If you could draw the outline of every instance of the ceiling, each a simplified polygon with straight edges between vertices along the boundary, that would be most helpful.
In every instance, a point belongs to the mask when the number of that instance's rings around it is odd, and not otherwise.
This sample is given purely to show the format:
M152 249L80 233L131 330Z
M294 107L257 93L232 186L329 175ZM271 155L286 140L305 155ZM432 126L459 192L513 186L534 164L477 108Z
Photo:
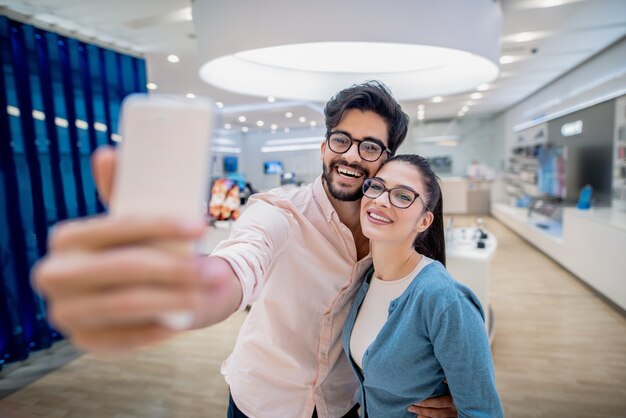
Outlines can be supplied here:
M240 132L244 126L251 132L263 130L269 131L274 124L278 130L309 128L313 122L318 129L323 124L322 103L284 101L277 97L272 104L265 98L238 95L214 88L201 81L197 74L195 31L190 14L191 0L110 0L78 2L74 0L0 0L6 14L12 14L35 24L43 22L55 29L114 48L128 51L145 56L148 63L148 79L158 85L157 92L208 96L224 105L221 125L229 125L232 132ZM441 98L436 104L432 99L402 102L403 108L417 124L417 106L424 105L425 122L459 118L459 112L463 106L468 106L464 117L486 117L506 109L537 91L626 35L626 0L501 0L503 19L501 50L501 71L499 77L480 92L481 98L471 98L476 90ZM169 63L166 58L170 53L180 57L179 63ZM245 116L245 122L238 121L239 116ZM292 114L291 118L286 117L287 112Z

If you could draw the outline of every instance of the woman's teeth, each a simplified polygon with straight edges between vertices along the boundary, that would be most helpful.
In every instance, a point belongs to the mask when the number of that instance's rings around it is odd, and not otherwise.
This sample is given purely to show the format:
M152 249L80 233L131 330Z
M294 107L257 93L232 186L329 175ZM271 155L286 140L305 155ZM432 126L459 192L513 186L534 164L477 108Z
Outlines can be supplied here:
M391 223L392 221L389 219L381 216L374 213L369 213L369 216L373 218L374 219L382 221L387 223Z

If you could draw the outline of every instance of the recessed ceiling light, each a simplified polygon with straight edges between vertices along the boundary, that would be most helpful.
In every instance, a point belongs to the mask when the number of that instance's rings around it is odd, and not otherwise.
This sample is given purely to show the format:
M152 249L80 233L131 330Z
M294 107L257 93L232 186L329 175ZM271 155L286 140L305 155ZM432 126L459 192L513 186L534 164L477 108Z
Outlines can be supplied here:
M417 108L418 110L426 108L425 107L425 105L423 104L421 104L417 106Z
M310 121L310 125L311 127L315 127L317 124L317 122L315 121Z
M285 115L286 118L290 118L293 117L293 113L291 112L286 112Z
M224 126L225 130L226 128L227 130L232 128L232 125L228 123L227 122Z
M512 56L505 55L500 57L500 64L509 64L515 61L515 58Z
M271 124L271 128L272 130L276 130L277 128L277 124Z
M219 108L223 108L224 104L222 102L218 101L214 103L216 104L215 105Z
M192 93L187 93L186 96L188 99L195 99L196 97L196 95Z
M249 131L249 128L244 126L244 127L241 128L241 131L245 133Z
M424 114L420 114L419 116L418 114L418 120L424 120L425 117Z
M489 84L481 84L476 87L477 92L478 91L485 91L489 89Z
M440 96L437 96L433 97L431 101L434 103L438 103L442 102L443 98Z
M471 99L476 100L480 99L484 96L482 95L484 94L476 92L478 93L472 93L470 96Z
M148 82L146 85L147 89L152 90L156 90L158 87L156 83L152 82Z
M167 60L171 63L177 63L181 60L180 59L178 56L171 54L173 55L168 55Z
M262 120L258 120L256 123L256 125L260 127L264 126L264 122Z
M244 122L246 121L246 117L242 115L238 117L238 121L240 122Z
M463 112L467 112L469 110L469 106L466 105L462 107L461 110Z
M268 102L270 103L274 103L276 99L275 98L274 96L269 96L267 99Z
M306 118L304 116L300 116L298 120L300 120L298 121L302 123L306 122Z

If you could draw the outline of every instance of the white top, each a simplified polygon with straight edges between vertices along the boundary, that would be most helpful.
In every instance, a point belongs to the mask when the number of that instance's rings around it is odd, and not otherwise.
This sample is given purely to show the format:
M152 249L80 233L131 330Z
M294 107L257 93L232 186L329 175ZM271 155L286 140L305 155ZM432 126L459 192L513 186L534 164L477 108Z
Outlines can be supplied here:
M434 261L434 260L423 255L421 260L413 271L406 276L398 280L388 281L382 280L376 277L375 271L370 283L368 291L359 310L351 336L350 345L350 352L353 359L358 366L362 369L362 360L367 349L375 339L387 320L388 314L389 303L400 296L406 289L421 270L426 266Z

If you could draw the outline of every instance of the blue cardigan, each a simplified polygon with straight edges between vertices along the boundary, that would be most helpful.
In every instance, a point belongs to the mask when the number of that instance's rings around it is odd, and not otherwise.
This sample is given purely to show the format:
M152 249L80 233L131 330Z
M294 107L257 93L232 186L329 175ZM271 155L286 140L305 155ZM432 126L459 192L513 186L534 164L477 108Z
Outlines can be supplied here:
M451 392L459 417L503 417L502 407L496 388L493 365L488 337L485 330L483 310L477 298L470 289L453 279L441 263L434 261L422 269L403 294L389 304L388 319L375 339L366 351L362 362L363 372L358 368L350 356L349 349L351 334L359 308L368 290L373 268L367 272L363 283L354 301L343 332L344 349L360 382L359 399L362 417L415 417L406 410L408 406L426 399Z

